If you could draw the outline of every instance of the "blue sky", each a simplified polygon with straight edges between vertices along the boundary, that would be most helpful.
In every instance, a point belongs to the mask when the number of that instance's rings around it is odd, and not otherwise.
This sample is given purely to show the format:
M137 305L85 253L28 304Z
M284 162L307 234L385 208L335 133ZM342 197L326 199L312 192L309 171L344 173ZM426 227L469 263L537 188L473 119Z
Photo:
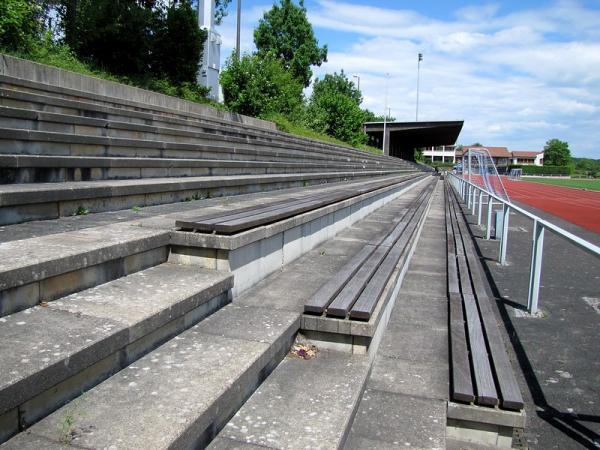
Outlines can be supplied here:
M320 44L328 44L328 62L313 70L316 77L343 69L348 75L359 74L364 107L383 114L386 79L388 73L389 106L394 117L404 121L415 120L417 55L421 51L425 59L421 66L419 120L464 120L465 124L458 142L468 145L477 141L490 146L507 146L513 150L541 150L548 139L557 138L568 141L574 156L600 158L600 2L567 0L552 1L526 0L517 2L429 1L306 0L305 5ZM242 51L253 51L252 32L262 14L272 6L273 0L242 0ZM235 42L235 0L219 31L223 38L222 61L230 54Z

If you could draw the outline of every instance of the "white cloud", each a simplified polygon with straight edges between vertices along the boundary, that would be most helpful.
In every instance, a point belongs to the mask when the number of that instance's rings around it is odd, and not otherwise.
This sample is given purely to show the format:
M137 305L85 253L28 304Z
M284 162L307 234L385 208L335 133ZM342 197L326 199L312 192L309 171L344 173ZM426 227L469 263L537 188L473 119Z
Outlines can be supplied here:
M319 0L317 9L309 11L311 23L322 29L350 32L360 36L345 46L329 52L328 63L315 70L316 76L343 69L349 74L360 73L365 106L381 114L384 108L385 74L389 73L389 105L394 116L401 120L413 120L415 116L417 52L425 53L421 68L419 120L441 120L464 119L465 125L460 140L466 143L480 141L490 145L502 145L522 149L540 149L547 139L555 137L569 141L575 154L600 158L599 138L600 100L600 11L587 8L574 1L560 1L535 10L524 10L502 15L497 4L467 7L457 11L455 16L445 21L428 17L415 11L383 8L331 0Z

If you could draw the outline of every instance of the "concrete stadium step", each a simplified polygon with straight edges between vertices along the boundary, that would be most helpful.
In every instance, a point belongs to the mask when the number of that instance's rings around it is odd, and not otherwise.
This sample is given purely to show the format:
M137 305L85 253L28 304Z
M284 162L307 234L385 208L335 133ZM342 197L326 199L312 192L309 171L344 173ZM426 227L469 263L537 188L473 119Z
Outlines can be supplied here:
M55 412L4 444L3 448L29 449L59 445L70 448L197 448L206 445L227 418L232 415L267 374L273 369L286 353L298 328L298 315L290 312L275 312L262 308L244 308L228 305L199 324L172 339Z
M341 448L347 436L370 370L370 362L367 356L346 354L330 351L319 351L314 358L306 360L300 357L289 356L281 363L227 424L208 448L212 450L220 450L232 448L268 448L272 449L303 448L336 449Z
M164 205L136 211L72 217L51 221L45 221L1 227L2 234L7 233L0 245L0 316L10 314L41 303L50 301L164 262L170 257L187 259L185 255L199 255L193 261L209 269L240 270L236 289L244 289L327 238L334 230L338 231L353 223L369 211L384 205L391 199L419 185L425 179L418 177L406 179L386 178L380 181L363 181L247 195L240 198L218 199ZM375 185L387 185L394 182L391 186L324 208L276 223L236 236L205 236L176 231L175 226L176 220L197 215L238 209L243 206L268 204L295 196L327 192L351 186L359 188ZM261 267L258 271L244 265L248 256L258 257L256 251L268 239L271 256L253 267ZM277 252L273 246L277 239L277 232L281 238L280 247ZM310 230L310 240L303 239L304 230ZM333 221L340 221L335 227L322 227ZM285 233L288 247L284 252L283 237ZM302 228L303 233L287 232Z
M129 179L171 177L182 177L228 175L251 175L305 173L324 171L351 171L382 170L383 166L369 166L365 164L348 163L344 164L280 162L272 161L201 160L193 159L102 157L17 155L0 155L0 184L75 181L93 181L117 179ZM388 167L401 173L409 173L414 171L410 168Z
M224 134L228 134L240 132L242 137L254 136L297 145L308 146L325 150L329 153L355 154L365 157L387 161L391 159L382 155L370 155L353 148L324 142L292 135L274 130L216 118L210 115L204 115L152 106L146 103L138 103L120 98L108 97L76 90L63 88L4 76L0 76L0 103L9 106L25 106L29 109L43 110L48 111L50 106L54 105L54 111L94 117L108 118L110 112L112 118L119 120L125 118L129 120L135 115L145 124L166 120L170 121L170 126L183 123L191 124L193 129L197 129L198 125L210 126L212 131ZM96 109L96 114L83 113L82 108Z
M57 232L43 236L0 243L0 317L95 286L168 261L169 230L146 228L134 226L127 222L108 225L92 227L68 232Z
M59 300L1 318L0 339L4 344L0 349L0 358L3 362L0 371L0 441L31 425L85 390L97 384L164 342L188 328L229 302L233 279L231 274L169 263L165 263L81 292L64 297Z
M357 172L320 172L287 174L220 176L177 178L161 178L130 180L114 180L83 182L9 184L0 186L0 225L36 220L51 219L76 214L80 208L85 208L87 212L94 212L124 209L203 198L224 196L286 188L366 178L375 178L397 174L399 180L405 174L392 171L359 171Z
M120 138L68 133L60 133L10 128L0 128L0 154L14 154L60 156L144 157L159 158L214 159L248 160L261 161L326 162L331 164L357 162L348 156L339 156L299 149L271 148L258 144L240 145L233 143L208 141L204 143L179 142ZM391 163L389 167L406 167Z
M155 124L151 125L143 124L136 124L123 120L111 120L81 116L44 112L29 109L0 106L0 126L7 128L23 129L53 132L71 133L118 138L131 139L152 140L188 143L208 144L221 142L254 148L258 145L267 148L293 150L307 150L307 146L288 140L268 138L238 133L227 135L205 127L200 129L189 126L185 129ZM349 157L364 164L402 164L402 161L394 161L388 158L383 160L365 152L355 153L337 149L328 151L327 155Z
M164 344L10 440L2 448L36 449L41 448L110 448L112 444L119 448L185 448L205 446L220 430L285 356L299 327L304 301L362 247L375 233L381 233L390 225L380 218L395 216L407 203L407 199L400 197L374 213L375 219L368 216L329 240L282 267L245 292L231 304L224 307L192 328ZM346 355L336 359L326 359L323 351L321 360L314 363L339 368L332 375L341 382L347 364ZM356 369L353 373L352 387L358 387L368 372L368 364L354 356ZM347 402L358 397L357 393L331 401L338 407L343 407L342 416L348 416ZM306 381L317 372L304 371ZM331 423L342 423L337 416ZM331 427L331 437L338 432ZM285 367L293 369L286 359Z

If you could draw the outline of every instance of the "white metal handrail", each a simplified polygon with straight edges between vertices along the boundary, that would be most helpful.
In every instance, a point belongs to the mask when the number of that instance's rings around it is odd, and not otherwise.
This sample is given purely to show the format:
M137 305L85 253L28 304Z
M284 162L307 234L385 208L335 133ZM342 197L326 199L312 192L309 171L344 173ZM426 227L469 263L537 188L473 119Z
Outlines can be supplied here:
M508 229L509 215L511 210L521 214L534 221L533 236L533 241L528 298L528 310L530 314L535 314L538 309L538 304L542 265L544 233L546 228L564 239L591 254L600 258L600 247L575 235L564 229L510 202L505 200L481 187L449 172L448 178L455 190L471 210L474 216L478 205L478 225L481 225L481 221L483 201L483 195L487 196L487 210L486 239L491 239L492 209L495 201L502 205L502 227L500 235L499 263L506 266L506 256L508 241ZM498 236L498 229L495 234Z

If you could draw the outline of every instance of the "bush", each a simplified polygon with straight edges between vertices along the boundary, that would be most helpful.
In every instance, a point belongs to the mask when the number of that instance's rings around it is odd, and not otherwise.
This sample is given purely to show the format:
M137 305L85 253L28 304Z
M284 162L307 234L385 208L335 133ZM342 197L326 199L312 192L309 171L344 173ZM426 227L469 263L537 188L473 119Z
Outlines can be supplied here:
M227 61L225 67L221 72L220 79L226 106L233 111L247 115L264 118L277 113L281 114L290 118L300 116L303 102L302 91L303 87L289 72L285 70L279 61L269 56L263 58L256 55L244 55L238 60L233 54Z
M30 51L36 44L40 37L42 30L41 23L38 16L41 12L41 8L34 2L30 0L0 0L0 48L13 50Z
M522 165L523 175L564 175L566 176L572 173L572 166L544 166Z
M312 95L307 109L306 118L307 124L313 129L354 145L361 144L367 142L367 136L362 129L365 113L360 107L361 97L360 93L348 79L343 71L339 74L328 74L321 80L317 79L314 83Z

